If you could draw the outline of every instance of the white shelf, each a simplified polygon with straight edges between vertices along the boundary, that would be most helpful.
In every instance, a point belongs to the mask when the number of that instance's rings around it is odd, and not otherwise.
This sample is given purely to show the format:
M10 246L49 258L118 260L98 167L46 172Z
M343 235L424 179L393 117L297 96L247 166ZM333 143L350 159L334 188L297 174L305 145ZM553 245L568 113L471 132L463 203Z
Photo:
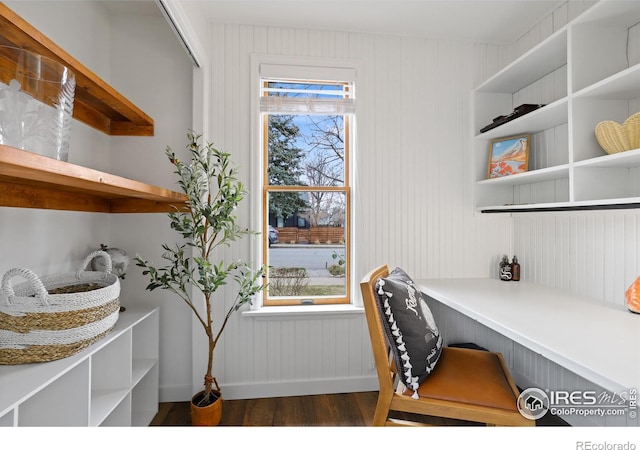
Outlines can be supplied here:
M506 212L583 209L638 208L640 194L640 149L608 156L596 141L595 128L600 121L610 120L620 123L640 109L640 53L636 50L630 50L628 42L632 33L637 36L640 19L640 2L623 2L603 0L482 84L474 91L474 131L489 123L491 117L510 114L512 108L523 103L548 104L544 107L486 132L475 135L473 152L475 176L474 201L477 212ZM528 172L496 179L486 180L490 140L529 133L532 139ZM545 96L553 98L551 102L545 101Z
M552 180L564 178L567 178L569 174L569 164L565 164L557 166L534 170L518 174L504 176L497 178L482 180L477 183L480 185L505 185L512 186Z
M478 92L503 92L511 93L525 86L530 84L566 64L567 60L567 29L563 28L543 42L526 53L497 74L493 76L477 88Z
M150 366L134 386L131 392L132 401L131 422L131 426L147 426L154 417L157 412L158 399L158 391L159 369L157 362Z
M494 139L512 135L529 134L540 132L567 122L568 103L566 97L553 103L492 129L480 134L476 135L476 139Z
M592 158L580 161L574 163L574 167L578 168L583 167L608 168L635 168L640 166L640 149L634 149L628 151Z
M585 88L573 94L575 98L583 98L617 99L626 100L632 98L636 98L640 97L640 63L636 65L615 74L607 78Z
M157 363L157 360L148 359L146 360L133 360L132 382L132 386L135 387L154 367Z
M595 5L587 10L573 21L573 25L592 24L602 27L622 28L626 29L640 22L640 11L635 1L622 1L618 0L612 1L606 0L602 0Z
M601 200L590 200L578 201L572 202L572 206L585 209L595 207L600 207L597 209L625 209L624 206L632 207L636 207L640 206L640 196L638 197L629 197L609 198Z
M100 426L107 418L121 403L129 394L129 389L121 389L117 390L113 390L101 390L93 392L91 399L91 419L90 426Z
M529 203L525 204L510 204L490 206L484 206L476 208L476 211L482 213L507 213L528 212L563 211L596 210L606 210L621 209L640 208L640 197L631 198L627 197L623 198L610 198L602 200L577 201L569 202Z
M120 314L114 330L105 337L82 351L66 358L44 363L0 366L0 426L126 426L134 423L148 425L153 416L146 421L149 415L139 416L138 410L157 412L158 398L158 352L153 350L144 358L135 358L136 348L158 349L158 308L130 308Z
M128 394L110 413L99 425L101 427L123 427L132 425L131 396L132 395Z

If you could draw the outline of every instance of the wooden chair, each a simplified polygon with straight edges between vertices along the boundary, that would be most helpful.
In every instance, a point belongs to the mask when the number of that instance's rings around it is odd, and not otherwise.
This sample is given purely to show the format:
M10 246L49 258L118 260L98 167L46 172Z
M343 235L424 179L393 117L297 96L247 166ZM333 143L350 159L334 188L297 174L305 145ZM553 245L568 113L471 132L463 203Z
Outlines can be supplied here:
M535 421L526 418L519 413L517 406L519 392L500 353L460 348L443 347L442 353L434 370L418 388L419 399L412 398L413 391L406 388L398 378L395 365L388 345L376 300L375 284L378 279L389 275L388 267L384 265L369 272L360 283L379 383L379 394L373 422L374 426L403 424L412 425L425 425L422 421L415 420L415 415L437 417L484 423L488 425L521 426L535 426ZM411 414L411 421L395 420L389 417L391 411Z

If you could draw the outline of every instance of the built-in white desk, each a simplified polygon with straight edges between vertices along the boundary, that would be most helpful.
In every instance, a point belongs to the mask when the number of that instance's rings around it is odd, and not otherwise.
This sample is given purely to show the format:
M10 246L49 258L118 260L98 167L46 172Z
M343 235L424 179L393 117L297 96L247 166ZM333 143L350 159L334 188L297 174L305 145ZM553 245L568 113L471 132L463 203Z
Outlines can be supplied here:
M434 299L490 328L609 391L618 392L640 387L640 314L633 314L624 307L591 301L564 291L524 282L506 282L495 279L431 279L415 280L425 294Z

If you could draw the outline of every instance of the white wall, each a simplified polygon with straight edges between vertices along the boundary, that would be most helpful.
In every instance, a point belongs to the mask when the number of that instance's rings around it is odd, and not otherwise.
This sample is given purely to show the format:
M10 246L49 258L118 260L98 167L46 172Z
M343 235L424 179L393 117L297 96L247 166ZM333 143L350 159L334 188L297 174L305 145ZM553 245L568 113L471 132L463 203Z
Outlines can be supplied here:
M571 21L596 3L598 0L568 0L553 11L530 29L523 32L522 36L510 45L502 46L499 51L499 64L501 68L505 66L549 36L562 28Z
M563 212L519 213L511 216L512 254L516 254L521 265L521 280L563 289L592 300L620 305L624 305L624 291L640 274L640 211L632 209L624 211ZM590 390L600 392L601 388L522 346L475 322L467 317L435 302L432 306L438 321L445 324L447 342L472 342L503 353L519 386L523 388L535 386L545 389ZM499 51L498 66L503 67L553 33L591 6L594 2L569 1L526 33L514 44ZM571 416L563 418L573 425L602 426L638 426L638 420L625 417L588 417ZM630 46L630 60L637 61L640 56L635 46ZM639 35L638 25L632 31L632 40ZM603 345L612 344L603 335ZM620 355L621 359L638 355ZM611 345L608 350L615 351L615 346Z
M177 179L165 154L165 147L170 146L179 156L186 157L186 132L192 125L192 63L162 16L148 17L117 15L112 20L112 81L124 95L134 99L135 103L155 120L155 135L151 138L113 138L111 150L111 167L114 172L152 184L178 190ZM191 313L175 295L161 290L151 292L144 290L149 280L142 276L140 268L135 267L123 286L137 301L160 305L160 401L190 400L191 356ZM167 214L112 215L112 239L133 255L137 254L159 265L163 264L161 243L176 243L176 233L169 229Z
M471 276L489 276L499 255L510 249L510 219L497 216L475 216L472 206L470 164L468 152L471 143L470 92L475 85L498 68L499 55L496 47L476 44L370 34L213 24L210 41L212 68L211 93L211 136L215 144L232 153L242 169L241 176L259 194L249 179L250 168L260 150L251 146L251 91L251 54L340 59L357 62L357 136L354 225L356 270L354 276L357 281L371 268L382 263L401 266L417 278ZM369 340L363 315L354 317L262 320L236 315L223 337L224 348L216 351L215 372L226 398L234 398L376 389ZM250 242L236 246L229 256L248 258ZM242 220L250 221L250 201L242 207ZM201 380L199 362L194 358L194 382Z
M69 161L74 163L172 189L177 189L172 169L164 153L165 146L170 145L179 153L184 152L187 130L191 125L191 87L192 65L159 11L154 15L129 15L126 10L114 14L98 2L34 2L12 1L7 5L123 94L155 120L155 137L109 137L78 122L73 122ZM165 214L112 215L96 213L0 208L0 274L12 266L27 267L42 275L76 269L84 257L103 243L126 250L132 257L137 254L160 263L161 244L176 239L169 229ZM133 262L122 284L121 303L129 307L142 303L160 305L161 346L160 365L161 401L187 400L191 393L191 320L189 312L171 296L163 292L145 292L146 281Z
M109 240L108 216L101 214L93 214L70 212L32 210L0 207L0 274L12 267L26 267L41 275L75 270L87 254ZM101 55L109 52L109 25L99 9L90 4L80 4L76 7L66 4L58 6L49 3L9 1L4 3L62 45L73 55L91 67L102 77L108 80L109 67ZM109 139L75 120L72 125L69 161L101 170L108 169ZM85 30L88 26L92 31L90 39L76 39L76 29ZM53 22L50 17L58 17ZM85 20L76 20L80 16Z
M624 306L624 293L634 280L640 276L640 212L633 210L580 212L557 214L518 215L514 217L514 249L524 263L522 270L523 280L530 281L567 290L593 300Z

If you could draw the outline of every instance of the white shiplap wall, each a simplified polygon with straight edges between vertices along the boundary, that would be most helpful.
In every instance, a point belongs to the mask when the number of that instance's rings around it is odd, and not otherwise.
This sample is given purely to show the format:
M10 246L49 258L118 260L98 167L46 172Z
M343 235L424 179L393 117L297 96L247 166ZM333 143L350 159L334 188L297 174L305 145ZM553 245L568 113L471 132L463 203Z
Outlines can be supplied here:
M526 260L522 276L526 280L563 289L601 301L624 304L624 291L640 274L640 212L632 209L624 211L603 211L568 213L518 214L514 216L514 251L521 256L521 264ZM563 129L548 131L563 138L553 141L548 147L553 153L537 152L534 157L542 159L540 165L545 166L566 161L544 161L552 155L566 155L567 151L554 151L554 149L566 149L568 145L564 138L568 133ZM640 60L640 24L629 29L629 44L627 54L630 65L638 64ZM629 116L640 109L640 99L630 102ZM527 97L522 92L542 90L528 87L518 94ZM556 77L561 78L555 71ZM533 84L539 85L540 81Z
M555 214L523 214L514 217L514 248L522 263L522 276L524 280L564 289L591 299L620 305L624 305L624 292L628 287L640 274L640 213L634 209L624 211L602 211Z
M522 280L564 289L595 301L609 302L619 305L624 304L624 291L640 273L640 213L636 210L610 211L514 214L512 220L513 253L517 254L521 265ZM589 390L600 392L601 388L558 365L447 307L434 302L432 306L438 322L444 325L446 342L473 342L504 354L519 386L524 387L536 386L544 389ZM554 12L515 43L500 53L505 58L497 64L502 67L562 27L594 3L570 1ZM546 103L566 95L566 66L520 91L514 97L514 104L529 102ZM539 151L532 154L533 168L567 161L546 161L545 159L564 152L553 152L554 148L566 149L568 132L565 125L533 137ZM573 425L602 426L638 426L638 420L625 417L582 417L573 415L562 417ZM519 195L564 196L568 187L556 185L536 186L537 191L520 191ZM637 62L640 55L637 45L640 27L636 26L630 30L629 60ZM638 355L621 355L621 357L638 357ZM606 335L602 343L606 346Z
M476 85L585 10L592 2L570 1L509 47L354 33L226 25L212 25L211 138L217 145L233 153L248 184L253 151L251 147L251 54L259 54L341 59L358 62L358 147L356 155L357 176L354 184L356 281L372 266L384 263L402 266L418 278L494 276L499 255L513 250L521 257L524 278L540 282L568 282L569 268L557 276L555 267L577 267L571 263L585 260L585 254L576 254L590 239L575 240L570 228L579 229L583 221L596 224L598 214L574 215L550 214L522 215L514 219L501 215L475 216L471 202L470 150L470 91ZM216 354L215 371L227 398L237 398L375 389L376 385L364 317L261 320L236 315L230 325ZM442 305L432 305L449 342L471 341L504 353L519 383L524 386L573 389L598 388L534 353ZM618 240L629 245L630 219L600 214ZM560 71L531 91L537 95L562 96L556 89L567 76ZM568 130L559 128L550 135L536 137L552 146L563 145ZM568 417L572 424L599 425L629 424L609 419L582 420ZM249 241L235 248L226 256L247 258L250 253ZM200 358L194 356L194 387L201 384ZM240 213L248 225L251 221L248 201ZM614 223L626 223L625 233ZM519 93L524 99L532 92Z
M401 266L417 278L469 276L490 276L500 254L508 251L511 242L509 218L497 216L483 217L473 214L469 151L471 141L470 96L472 88L498 68L500 57L497 47L477 44L371 34L213 24L210 42L212 67L211 141L233 154L247 184L259 195L248 175L259 149L251 147L251 91L251 54L312 58L343 59L357 62L357 150L355 154L357 173L354 184L355 282L371 268L382 263ZM235 398L377 389L364 316L262 320L236 315L223 337L223 347L216 351L215 372L227 398ZM227 257L247 257L251 254L249 241L234 247ZM200 358L194 357L194 386L201 385ZM250 200L242 208L240 219L250 223ZM231 296L231 290L221 295Z

